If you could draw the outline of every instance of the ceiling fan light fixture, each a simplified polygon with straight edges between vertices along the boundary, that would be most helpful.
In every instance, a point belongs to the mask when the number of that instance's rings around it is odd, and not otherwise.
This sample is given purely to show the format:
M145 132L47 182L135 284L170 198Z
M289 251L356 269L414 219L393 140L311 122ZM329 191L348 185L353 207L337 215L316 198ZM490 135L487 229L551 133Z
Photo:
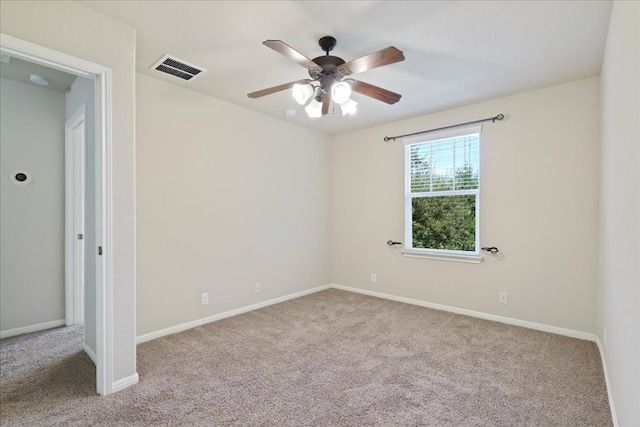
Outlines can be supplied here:
M351 95L352 90L351 89L351 85L344 81L340 81L342 82L337 82L333 84L331 90L331 94L332 100L336 103L340 104L344 103L348 101Z
M348 99L348 100L340 104L339 104L342 112L342 116L355 114L357 110L357 102L351 99Z
M303 105L310 99L313 94L313 87L309 84L294 84L292 88L292 94L294 98L298 104Z
M318 101L318 99L315 99L309 103L310 104L305 107L305 110L310 118L318 118L322 117L322 102Z

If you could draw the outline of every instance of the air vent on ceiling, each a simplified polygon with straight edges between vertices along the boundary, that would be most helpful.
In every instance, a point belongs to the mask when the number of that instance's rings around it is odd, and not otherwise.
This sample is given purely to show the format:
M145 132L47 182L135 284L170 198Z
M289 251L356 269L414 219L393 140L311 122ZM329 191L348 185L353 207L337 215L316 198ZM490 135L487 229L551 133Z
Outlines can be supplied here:
M206 69L193 65L169 55L164 55L160 60L150 67L150 69L177 77L184 80L188 81L207 71Z

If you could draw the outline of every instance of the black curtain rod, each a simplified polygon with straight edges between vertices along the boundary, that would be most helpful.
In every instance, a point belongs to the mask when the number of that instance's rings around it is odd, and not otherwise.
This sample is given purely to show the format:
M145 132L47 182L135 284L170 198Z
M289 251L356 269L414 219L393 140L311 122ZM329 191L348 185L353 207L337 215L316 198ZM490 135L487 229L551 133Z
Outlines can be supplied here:
M499 114L495 116L490 118L488 118L474 121L452 125L434 129L426 130L408 134L390 137L384 137L384 141L388 141L392 140L394 141L398 138L402 138L410 136L442 130L462 126L480 123L490 121L492 121L494 124L496 120L499 121L503 120L505 116L503 114Z

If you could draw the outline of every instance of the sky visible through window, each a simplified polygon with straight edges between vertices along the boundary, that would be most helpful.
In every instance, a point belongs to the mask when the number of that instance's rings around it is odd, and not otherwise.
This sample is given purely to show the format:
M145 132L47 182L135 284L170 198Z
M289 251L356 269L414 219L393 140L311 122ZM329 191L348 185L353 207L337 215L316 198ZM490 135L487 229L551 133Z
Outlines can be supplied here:
M464 188L477 188L478 146L479 142L478 133L459 137L437 140L427 143L416 144L411 147L412 175L416 178L412 185L412 191L437 191L437 188L433 188L432 184L424 181L436 177L447 182L451 181L453 188L445 188L449 190ZM457 176L459 180L461 176L467 176L464 182L453 182ZM463 175L459 172L465 168L470 168L469 173ZM476 182L468 182L470 177Z

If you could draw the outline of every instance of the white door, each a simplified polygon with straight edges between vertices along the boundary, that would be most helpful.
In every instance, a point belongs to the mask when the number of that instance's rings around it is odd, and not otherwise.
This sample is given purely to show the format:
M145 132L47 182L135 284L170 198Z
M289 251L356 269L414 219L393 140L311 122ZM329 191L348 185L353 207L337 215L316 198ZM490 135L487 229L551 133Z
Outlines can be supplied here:
M67 326L84 323L84 249L85 227L85 153L86 149L85 108L84 105L65 123L65 313Z

